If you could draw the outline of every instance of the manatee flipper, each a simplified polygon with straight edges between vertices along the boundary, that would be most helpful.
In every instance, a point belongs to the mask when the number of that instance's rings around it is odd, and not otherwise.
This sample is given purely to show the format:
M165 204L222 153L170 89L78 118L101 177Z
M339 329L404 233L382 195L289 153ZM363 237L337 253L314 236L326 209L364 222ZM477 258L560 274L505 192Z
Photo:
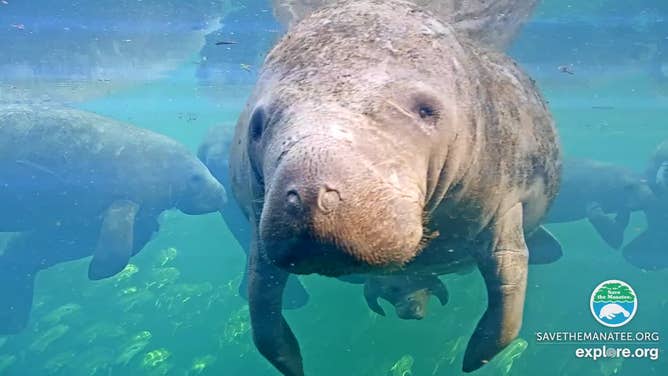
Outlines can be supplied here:
M622 253L625 260L636 267L647 270L656 270L663 269L668 267L668 233L654 229L649 229L638 236L625 246Z
M549 264L557 261L563 256L563 250L561 244L552 233L543 226L540 226L525 240L529 251L529 264L533 265L544 264Z
M444 283L437 277L433 276L434 280L429 287L429 291L438 299L442 306L445 306L449 300L449 294L447 289Z
M126 267L133 252L134 240L134 232L135 218L139 208L137 204L127 200L120 200L114 202L105 212L97 244L89 267L88 274L89 279L93 280L97 280L110 277L121 271Z
M469 342L464 356L463 371L468 373L476 370L488 362L516 338L521 327L527 282L528 262L528 252L523 233L523 224L522 205L518 203L502 216L496 219L493 229L491 249L486 252L481 250L474 253L479 268L487 286L488 306L479 322Z
M367 303L370 309L374 312L381 316L386 316L385 312L378 302L378 294L376 293L377 289L372 279L368 279L364 286L364 296Z
M304 376L302 360L298 342L296 338L282 314L283 292L288 279L288 273L270 264L259 252L255 234L251 243L248 277L249 307L253 339L258 351L276 367L285 376Z
M599 204L595 203L590 203L586 208L588 221L589 221L601 237L609 246L615 249L619 249L623 245L624 230L628 225L630 218L630 211L626 210L617 214L614 219L605 214Z
M221 212L224 221L246 255L247 263L238 288L238 295L248 301L248 254L250 247L252 230L249 222L236 202L230 201ZM298 277L294 275L290 275L284 293L284 308L289 310L296 309L303 307L307 304L310 297ZM225 188L231 190L224 184Z
M6 335L17 334L27 327L33 302L34 288L34 282L37 271L32 271L19 265L5 265L4 261L0 260L0 335Z

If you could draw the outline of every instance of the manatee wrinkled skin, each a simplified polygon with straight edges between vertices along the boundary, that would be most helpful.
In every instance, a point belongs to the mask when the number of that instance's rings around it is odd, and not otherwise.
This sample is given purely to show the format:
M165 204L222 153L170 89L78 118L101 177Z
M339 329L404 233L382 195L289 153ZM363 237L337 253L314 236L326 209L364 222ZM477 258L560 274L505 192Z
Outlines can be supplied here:
M655 199L654 195L647 182L643 177L630 170L623 167L608 163L585 159L570 158L564 161L560 190L545 219L545 223L557 223L575 221L587 218L597 231L610 247L617 249L621 247L624 239L624 230L628 225L631 212L644 210L651 206ZM607 217L614 213L614 218Z
M194 215L219 211L226 203L225 190L202 163L182 145L164 136L83 111L58 107L9 105L0 109L0 232L23 232L10 241L0 259L0 333L16 333L25 327L30 312L35 273L56 264L93 255L89 268L89 279L102 279L116 274L126 266L130 257L142 249L158 229L157 217L164 211L173 208Z
M427 10L438 16L441 20L452 24L456 30L479 42L500 49L506 49L538 4L539 0L506 0L484 1L469 0L465 1L453 0L415 0L414 2L421 9ZM333 4L337 0L273 0L274 12L277 19L286 26L291 26L317 9L327 4Z
M659 144L651 156L646 169L645 177L655 196L655 200L644 209L647 222L647 229L626 245L623 250L623 257L632 265L645 270L660 270L668 267L668 139Z
M561 163L557 135L550 113L532 80L508 57L483 47L412 3L396 0L343 1L316 11L294 26L268 55L254 91L237 124L230 158L233 193L253 225L249 269L249 304L254 341L259 351L284 375L304 375L298 342L281 313L283 290L289 273L337 276L348 274L407 274L440 275L477 265L487 285L488 307L471 338L464 357L463 371L470 372L484 365L516 337L521 326L528 271L527 244L537 233L543 241L557 242L538 226L558 190Z

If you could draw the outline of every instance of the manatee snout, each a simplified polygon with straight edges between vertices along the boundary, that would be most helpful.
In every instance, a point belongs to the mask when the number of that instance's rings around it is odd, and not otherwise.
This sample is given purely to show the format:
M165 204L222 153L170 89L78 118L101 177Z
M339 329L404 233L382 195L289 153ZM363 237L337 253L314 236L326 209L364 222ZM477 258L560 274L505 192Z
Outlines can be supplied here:
M221 183L216 179L202 163L198 161L196 168L192 169L189 174L185 176L185 182L186 188L181 197L177 200L176 207L185 214L192 215L198 215L221 211L225 206L227 202L227 194L225 189Z
M276 265L296 274L316 273L333 276L399 266L411 260L418 253L423 234L422 219L422 204L418 194L411 195L409 185L403 190L385 179L391 172L370 169L364 166L377 165L350 148L326 148L309 147L305 142L284 154L268 181L260 223L260 235L266 253Z
M426 315L426 309L430 294L425 288L412 294L404 297L396 303L395 308L398 317L405 320L422 320Z

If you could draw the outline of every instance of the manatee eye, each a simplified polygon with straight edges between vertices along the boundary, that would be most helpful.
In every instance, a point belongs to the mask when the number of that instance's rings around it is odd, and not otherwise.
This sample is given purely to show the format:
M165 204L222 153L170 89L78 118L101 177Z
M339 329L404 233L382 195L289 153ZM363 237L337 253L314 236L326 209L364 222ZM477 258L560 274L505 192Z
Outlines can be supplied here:
M249 130L250 136L253 141L259 141L262 136L264 130L266 118L265 111L261 108L256 109L251 117L249 124Z
M437 99L425 94L419 94L412 98L413 103L412 108L414 113L418 115L422 121L430 125L435 126L440 119L439 102Z
M436 110L430 106L425 104L423 104L418 107L418 113L421 119L425 119L436 116Z

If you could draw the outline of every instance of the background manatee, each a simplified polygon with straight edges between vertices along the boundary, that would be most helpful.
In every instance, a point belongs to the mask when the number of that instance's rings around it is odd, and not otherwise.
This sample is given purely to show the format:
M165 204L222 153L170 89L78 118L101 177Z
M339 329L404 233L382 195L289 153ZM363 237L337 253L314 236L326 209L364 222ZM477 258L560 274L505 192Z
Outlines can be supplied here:
M645 171L645 178L657 198L644 209L647 219L647 229L624 247L623 254L625 259L634 266L647 270L660 270L668 267L668 140L665 140L656 147L650 158Z
M131 257L144 247L158 229L157 217L166 210L176 208L185 213L194 215L219 211L227 201L225 191L204 165L181 144L161 135L83 111L51 106L4 106L0 115L0 232L14 231L23 233L11 240L0 260L0 333L12 333L24 328L30 310L35 273L59 263L94 255L88 271L91 279L107 278L123 270Z
M559 192L545 219L545 223L557 223L581 220L587 218L607 244L616 250L622 246L624 238L624 231L628 225L631 213L635 211L645 210L653 204L655 197L646 180L640 175L629 169L609 163L585 159L571 158L564 161L562 180ZM610 219L611 214L616 217Z

